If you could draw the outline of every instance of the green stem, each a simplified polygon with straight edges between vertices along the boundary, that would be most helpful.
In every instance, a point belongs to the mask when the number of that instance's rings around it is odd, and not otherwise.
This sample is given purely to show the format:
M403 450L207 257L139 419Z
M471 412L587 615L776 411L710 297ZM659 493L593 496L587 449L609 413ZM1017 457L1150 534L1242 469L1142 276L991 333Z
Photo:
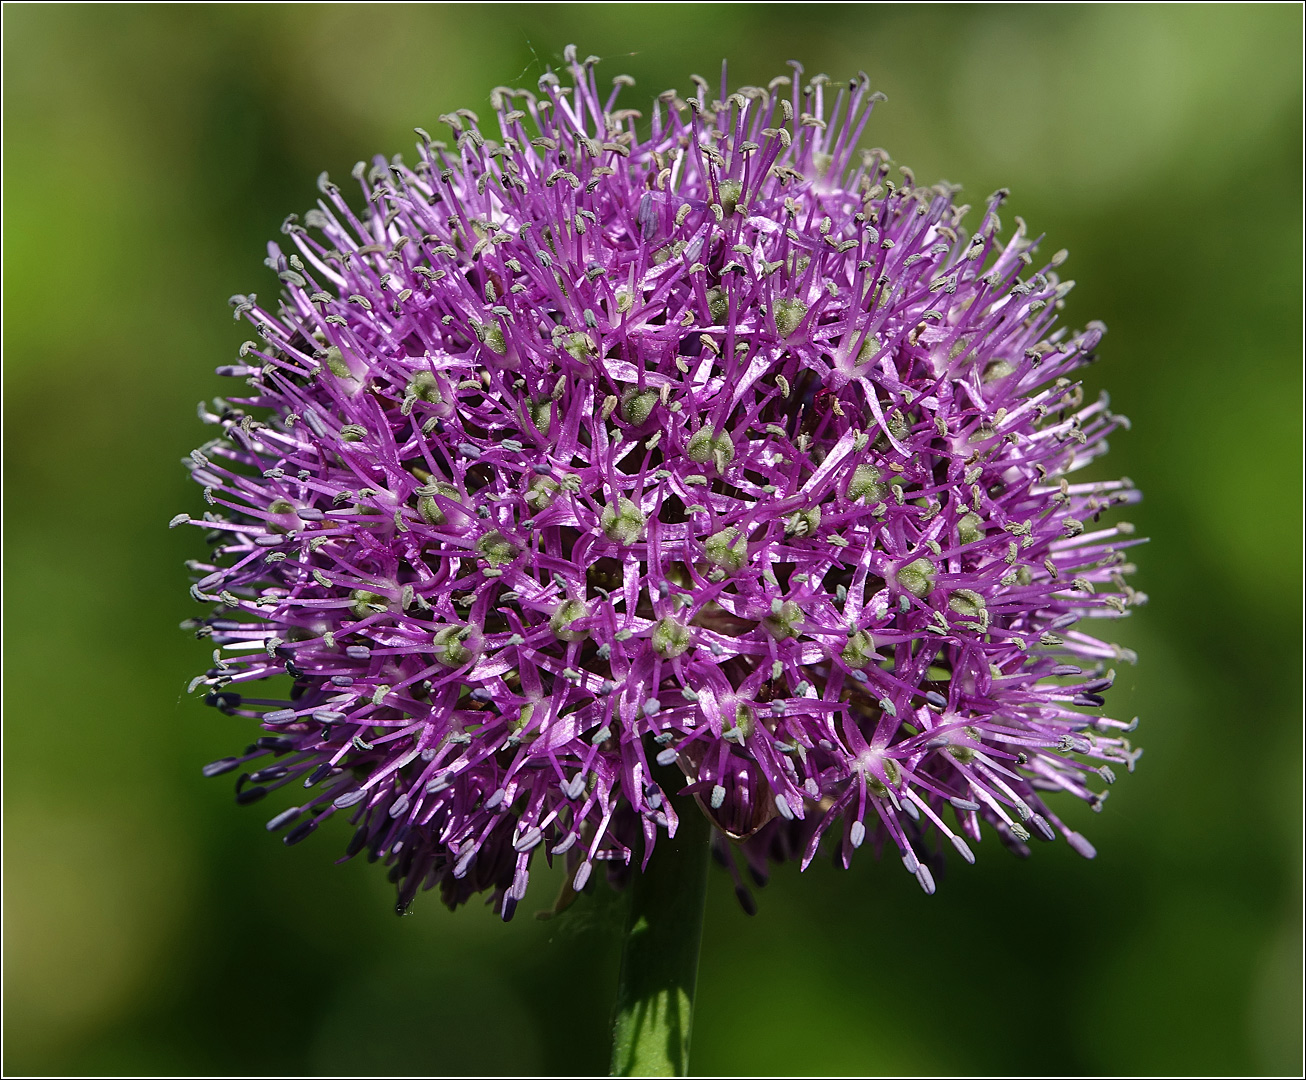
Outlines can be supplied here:
M678 808L681 823L673 840L660 835L645 873L635 870L630 881L630 904L619 981L610 1075L687 1076L694 1001L704 910L711 826L695 802L686 800Z

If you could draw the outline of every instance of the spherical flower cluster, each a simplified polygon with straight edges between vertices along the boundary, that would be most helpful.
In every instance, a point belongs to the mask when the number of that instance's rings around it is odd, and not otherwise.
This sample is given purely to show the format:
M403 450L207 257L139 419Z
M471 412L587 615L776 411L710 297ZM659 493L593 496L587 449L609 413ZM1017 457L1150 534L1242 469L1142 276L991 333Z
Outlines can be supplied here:
M570 87L545 73L536 92L499 88L485 129L470 110L444 116L453 145L422 135L417 158L357 166L361 211L323 174L319 207L284 223L290 247L268 246L283 291L275 304L232 298L257 334L226 373L251 388L199 412L222 432L188 462L211 507L200 522L215 550L195 571L194 598L218 606L191 626L215 645L214 666L191 686L224 712L256 720L266 732L245 754L208 765L208 775L240 770L236 801L247 804L285 787L300 800L267 823L294 844L339 814L356 827L346 852L388 862L402 911L420 888L437 886L451 907L486 889L506 919L523 896L534 858L564 859L574 889L584 889L595 864L637 865L684 812L703 812L762 874L769 858L813 859L822 843L844 865L864 841L897 854L929 893L946 845L970 862L984 822L1013 850L1061 834L1084 856L1094 849L1050 810L1045 794L1060 790L1100 806L1116 765L1133 766L1128 723L1101 715L1112 662L1128 653L1077 628L1084 616L1116 618L1141 597L1124 582L1131 526L1091 524L1136 494L1128 480L1071 483L1123 419L1084 397L1071 372L1091 360L1104 327L1053 329L1069 287L1023 230L1000 242L999 191L968 235L951 187L921 187L881 151L857 149L875 99L864 76L842 86L795 71L763 88L661 94L648 119L616 104L625 76L607 93L569 49Z

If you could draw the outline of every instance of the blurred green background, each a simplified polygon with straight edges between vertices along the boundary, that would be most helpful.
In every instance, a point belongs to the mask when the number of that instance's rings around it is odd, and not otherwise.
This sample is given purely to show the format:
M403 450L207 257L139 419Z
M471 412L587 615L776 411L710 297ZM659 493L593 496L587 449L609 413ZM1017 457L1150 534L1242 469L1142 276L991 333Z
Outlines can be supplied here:
M4 1071L11 1073L585 1073L605 1070L619 906L599 901L548 924L529 917L550 902L558 880L540 873L517 921L504 927L478 905L451 915L431 897L397 920L382 871L362 863L336 866L346 826L289 850L263 830L264 808L236 809L228 781L202 781L198 766L250 741L250 729L183 694L208 652L176 624L193 613L183 563L200 539L165 523L202 503L177 460L205 437L194 402L227 389L212 374L246 335L225 304L231 292L276 288L261 261L285 214L312 206L320 169L344 177L360 157L411 150L413 129L458 106L483 112L493 85L534 80L570 41L638 79L631 105L730 60L734 82L765 83L791 56L838 79L864 68L887 95L867 135L927 182L947 177L976 205L998 185L1014 190L1009 210L1071 252L1071 323L1100 318L1111 328L1087 381L1133 419L1105 465L1142 486L1138 584L1152 599L1120 632L1143 659L1116 683L1113 714L1140 714L1146 755L1097 816L1067 808L1101 852L1090 864L1056 843L1018 864L993 841L928 899L896 862L779 871L751 921L738 910L724 872L711 880L693 1063L701 1073L1295 1073L1301 1070L1301 9L1297 7L709 6L16 6L4 7L4 500L5 518Z

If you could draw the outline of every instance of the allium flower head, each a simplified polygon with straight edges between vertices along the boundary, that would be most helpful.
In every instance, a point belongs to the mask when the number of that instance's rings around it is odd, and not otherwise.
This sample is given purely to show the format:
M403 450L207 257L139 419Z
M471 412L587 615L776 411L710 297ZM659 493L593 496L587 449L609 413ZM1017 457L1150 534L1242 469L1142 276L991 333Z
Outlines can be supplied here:
M250 388L200 414L222 434L192 454L192 473L212 507L201 523L215 547L191 591L217 610L193 625L217 647L204 684L211 705L257 721L267 733L244 754L209 765L208 774L241 770L236 799L248 804L284 786L299 802L267 823L294 844L337 815L356 828L345 851L387 861L404 909L419 889L437 885L451 907L486 889L506 919L524 894L533 860L563 858L577 890L600 861L620 872L679 824L670 796L685 791L761 873L768 857L813 859L822 843L844 865L865 842L901 858L929 893L945 845L969 861L986 825L1011 849L1061 834L1084 856L1094 852L1044 801L1055 790L1101 805L1115 766L1134 764L1127 723L1101 715L1120 650L1079 628L1084 616L1116 618L1141 597L1125 584L1128 524L1094 525L1102 511L1136 498L1129 480L1072 484L1119 423L1104 399L1087 405L1072 372L1092 359L1104 327L1054 328L1069 287L1021 227L1001 241L997 192L968 234L950 186L921 187L881 151L857 148L875 100L865 75L843 86L795 72L766 86L660 94L648 118L617 103L627 77L601 92L593 67L568 50L570 87L548 72L534 91L497 88L489 124L465 109L445 117L452 145L422 135L415 164L380 158L353 171L362 193L353 206L324 174L318 208L288 220L267 258L283 289L271 305L240 295L232 303L258 334L224 372ZM289 673L288 698L259 685Z

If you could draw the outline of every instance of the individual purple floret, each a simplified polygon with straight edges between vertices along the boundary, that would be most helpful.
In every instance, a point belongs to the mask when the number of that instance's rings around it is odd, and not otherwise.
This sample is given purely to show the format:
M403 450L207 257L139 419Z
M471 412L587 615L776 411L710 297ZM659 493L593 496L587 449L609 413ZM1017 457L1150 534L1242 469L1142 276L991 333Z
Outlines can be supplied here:
M272 305L241 295L231 302L257 333L226 373L251 389L199 413L222 431L187 462L212 509L202 519L215 553L195 570L194 599L218 606L193 626L215 646L213 668L194 682L221 711L256 720L267 733L245 753L207 766L208 776L240 770L236 801L249 804L284 786L301 801L267 823L294 844L338 814L356 827L346 852L388 862L402 911L420 888L437 886L451 907L486 889L506 919L524 895L533 859L562 857L578 891L598 861L623 869L679 824L673 795L684 791L762 875L769 857L814 858L822 842L843 865L866 840L898 855L928 893L947 845L970 863L985 821L1012 850L1060 834L1085 857L1095 852L1050 809L1045 794L1062 790L1100 807L1116 766L1134 767L1129 723L1101 715L1114 662L1134 656L1079 629L1083 617L1117 618L1145 598L1126 584L1131 525L1094 525L1104 510L1137 500L1130 480L1071 483L1125 419L1084 398L1073 372L1090 361L1105 328L1053 329L1071 283L1057 276L1064 252L1039 263L1023 225L1001 242L997 192L970 235L948 185L926 188L859 143L875 100L864 75L843 86L795 74L716 98L697 76L694 95L660 94L648 122L597 85L594 64L567 50L572 87L545 73L536 92L497 88L485 130L467 109L445 116L453 146L422 135L415 166L382 158L356 167L361 211L323 174L319 207L284 223L291 249L268 245L283 293ZM289 674L289 691L262 681Z

